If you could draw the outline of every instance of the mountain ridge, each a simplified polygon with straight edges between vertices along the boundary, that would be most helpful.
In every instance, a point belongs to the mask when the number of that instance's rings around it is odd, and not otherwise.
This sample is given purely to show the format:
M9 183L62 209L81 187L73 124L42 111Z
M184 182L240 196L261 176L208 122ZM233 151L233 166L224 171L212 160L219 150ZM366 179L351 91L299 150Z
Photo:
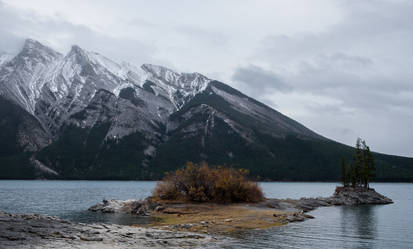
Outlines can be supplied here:
M325 138L268 106L223 83L206 77L199 73L180 73L162 66L143 64L140 68L125 62L117 63L102 55L85 50L74 44L65 56L35 41L28 38L19 54L0 65L0 95L4 108L0 110L0 130L7 130L10 134L3 134L7 142L0 142L0 178L26 178L97 179L158 179L167 171L181 167L187 161L198 162L204 160L214 164L226 164L249 169L253 175L275 180L335 180L338 174L337 165L341 154L350 161L352 148ZM404 176L413 180L413 159L378 155L378 179L400 179ZM19 174L17 170L7 173L11 168L22 169L28 174ZM10 113L7 109L14 109L17 113ZM393 169L400 169L399 173Z

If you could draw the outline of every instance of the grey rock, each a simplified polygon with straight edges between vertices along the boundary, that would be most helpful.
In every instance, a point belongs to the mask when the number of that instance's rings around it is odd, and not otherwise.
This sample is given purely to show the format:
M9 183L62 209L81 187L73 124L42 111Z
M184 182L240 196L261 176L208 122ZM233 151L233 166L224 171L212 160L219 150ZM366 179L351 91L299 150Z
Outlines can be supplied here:
M79 236L80 239L84 241L103 241L103 238L99 237L93 237Z

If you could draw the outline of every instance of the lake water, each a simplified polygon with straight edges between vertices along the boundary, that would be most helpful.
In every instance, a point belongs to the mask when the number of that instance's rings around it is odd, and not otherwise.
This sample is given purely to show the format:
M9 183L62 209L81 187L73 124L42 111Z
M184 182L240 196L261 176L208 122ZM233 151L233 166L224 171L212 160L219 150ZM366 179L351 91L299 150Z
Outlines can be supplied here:
M223 248L318 248L384 248L413 248L413 184L403 183L377 183L372 185L377 191L393 199L394 204L380 206L330 207L319 208L311 212L315 219L264 230L254 230L234 235ZM149 220L131 216L122 216L110 214L98 214L86 211L88 207L105 199L142 199L150 195L156 182L132 181L0 181L0 210L16 213L37 213L58 216L67 219L85 222L102 222L126 224L147 222ZM266 197L281 198L292 198L326 196L331 195L337 183L260 183Z

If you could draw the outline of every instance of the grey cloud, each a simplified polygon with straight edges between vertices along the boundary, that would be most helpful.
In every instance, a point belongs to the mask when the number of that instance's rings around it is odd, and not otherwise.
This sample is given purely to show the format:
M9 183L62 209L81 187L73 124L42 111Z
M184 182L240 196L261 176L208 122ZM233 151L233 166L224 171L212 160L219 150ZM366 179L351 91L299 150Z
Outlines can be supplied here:
M363 135L370 138L374 141L373 148L383 152L408 155L413 156L413 150L409 147L400 146L413 140L413 134L407 129L405 124L413 125L413 75L410 68L413 63L413 51L411 47L413 40L413 25L411 13L413 13L413 3L409 1L346 1L339 1L346 14L343 21L323 32L317 33L304 33L285 35L271 35L262 40L261 47L250 59L255 62L266 64L274 68L281 67L285 70L277 71L279 77L292 86L292 94L304 96L310 94L316 98L327 97L336 100L334 106L327 103L313 105L308 103L302 108L306 110L304 119L312 128L322 127L325 131L325 121L332 127L336 125L347 125L346 129L355 131L350 133L342 133L331 129L330 137L343 141L353 141L354 134ZM267 95L263 94L257 98L267 99ZM288 103L284 103L280 106L288 109ZM391 135L393 144L387 144ZM368 130L368 125L375 126ZM342 115L348 115L345 120Z
M220 48L221 49L227 46L228 40L227 36L219 32L216 32L201 28L187 25L183 26L179 26L175 28L177 31L192 39L197 41L199 43L207 43L212 46L216 49Z
M247 67L240 67L235 70L232 76L232 80L238 82L243 89L254 96L258 96L266 91L275 91L288 92L292 90L292 87L283 81L280 76L271 71L265 70L259 66L251 65Z
M10 12L6 7L6 6L1 0L0 3L0 51L5 51L13 53L17 53L17 52L21 47L23 43L23 39L17 30L23 26L23 23L18 16L16 19L15 13Z
M156 27L156 25L146 20L138 18L133 18L132 20L126 21L127 24L135 26L140 28L145 27L145 28Z
M355 132L353 130L346 128L345 128L341 130L342 135L346 135L350 134L354 136L356 136Z
M18 51L21 47L24 39L29 38L38 40L52 47L60 52L64 53L70 49L70 46L75 44L89 50L98 52L103 54L118 61L125 60L139 65L146 62L161 63L151 56L156 52L156 48L152 45L143 43L141 41L133 39L119 39L94 30L86 26L74 24L63 19L50 18L44 17L40 18L32 11L18 12L0 1L0 50L9 51Z
M345 69L356 70L360 68L363 68L374 65L372 59L366 57L350 55L347 54L342 52L337 52L333 54L325 54L319 55L319 60L322 61L327 62L326 66L334 65L335 66L340 67Z
M300 59L310 59L317 55L325 55L337 53L342 53L350 55L359 56L370 59L374 61L374 57L390 59L394 62L402 62L401 59L405 60L408 54L412 54L412 50L406 50L410 45L413 38L413 23L411 20L411 14L413 10L413 2L409 1L384 1L380 0L366 1L357 1L345 0L340 2L345 13L344 20L323 32L315 33L308 32L286 35L269 35L262 40L261 47L255 54L254 58L259 57L277 63L286 63Z
M301 93L309 93L333 97L341 100L344 106L351 107L356 109L377 109L390 110L401 107L408 108L413 108L413 88L412 79L394 75L389 78L382 75L369 75L369 73L357 70L349 71L343 70L343 66L337 65L328 58L324 61L319 63L305 64L298 67L299 73L284 74L284 78L293 84L295 90ZM356 62L355 67L360 62Z

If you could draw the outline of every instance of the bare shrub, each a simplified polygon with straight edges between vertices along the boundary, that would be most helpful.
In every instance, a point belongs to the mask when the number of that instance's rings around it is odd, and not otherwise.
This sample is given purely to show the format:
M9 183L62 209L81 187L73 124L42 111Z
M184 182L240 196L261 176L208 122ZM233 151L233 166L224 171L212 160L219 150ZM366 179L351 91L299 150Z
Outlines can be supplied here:
M256 202L261 201L264 197L261 189L258 184L247 179L248 171L243 169L225 168L220 166L216 167L210 167L206 162L199 165L188 162L185 168L179 169L172 173L168 173L157 185L154 191L154 197L165 200L180 200L200 202L218 202L222 203L237 202Z

